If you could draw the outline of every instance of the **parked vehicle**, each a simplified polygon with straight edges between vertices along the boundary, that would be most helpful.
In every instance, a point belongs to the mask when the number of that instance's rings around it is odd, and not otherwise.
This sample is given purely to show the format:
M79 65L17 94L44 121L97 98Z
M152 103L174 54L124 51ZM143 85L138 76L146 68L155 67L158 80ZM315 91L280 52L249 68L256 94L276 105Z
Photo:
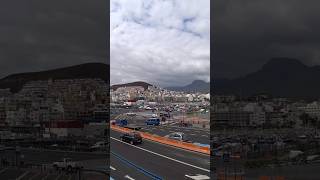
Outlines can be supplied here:
M119 120L115 120L115 125L117 125L123 127L128 125L128 121L125 119L121 119Z
M146 125L150 125L159 126L160 124L160 119L158 118L152 118L148 119L146 122L145 121Z
M100 142L97 142L92 146L90 148L91 151L100 150L105 150L107 146L107 142L103 141L98 141Z
M53 162L53 167L56 169L60 169L70 171L77 169L79 169L83 168L83 166L76 162L72 161L72 159L70 158L63 158L61 161Z
M141 144L142 142L142 138L140 134L136 132L132 132L130 133L126 133L124 134L120 137L122 141L132 144L132 145L137 144Z
M127 116L136 116L136 113L128 112L130 113L126 113Z
M126 128L131 129L137 131L141 130L141 126L136 125L132 124L125 126Z

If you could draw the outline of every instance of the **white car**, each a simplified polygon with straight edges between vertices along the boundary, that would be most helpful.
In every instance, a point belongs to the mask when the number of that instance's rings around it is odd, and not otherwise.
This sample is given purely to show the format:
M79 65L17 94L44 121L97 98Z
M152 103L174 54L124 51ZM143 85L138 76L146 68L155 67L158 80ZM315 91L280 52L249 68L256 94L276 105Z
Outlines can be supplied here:
M185 134L181 132L176 132L172 133L168 135L165 136L165 137L176 140L181 141L188 141Z
M136 113L135 113L129 112L131 113L126 113L127 116L136 116Z
M100 142L96 142L93 146L90 147L91 150L95 150L104 149L107 147L107 142L103 141L98 141Z

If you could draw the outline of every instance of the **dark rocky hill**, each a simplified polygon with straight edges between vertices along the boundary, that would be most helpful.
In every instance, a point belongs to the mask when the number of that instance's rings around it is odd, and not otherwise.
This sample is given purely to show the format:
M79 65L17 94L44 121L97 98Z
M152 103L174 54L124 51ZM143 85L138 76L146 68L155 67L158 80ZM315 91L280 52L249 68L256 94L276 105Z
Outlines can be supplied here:
M15 93L16 92L20 91L24 84L29 81L54 79L68 79L91 78L99 78L104 80L109 83L109 72L110 72L108 64L100 63L85 63L87 64L82 64L68 67L50 70L45 71L35 72L22 73L10 75L4 78L0 79L0 88L10 88L11 91Z
M232 79L216 79L212 81L212 89L215 94L234 94L244 96L250 96L254 94L265 93L269 94L275 97L303 98L320 98L320 66L307 66L300 62L299 60L290 58L274 58L269 61L259 70L253 73L251 73L243 77Z

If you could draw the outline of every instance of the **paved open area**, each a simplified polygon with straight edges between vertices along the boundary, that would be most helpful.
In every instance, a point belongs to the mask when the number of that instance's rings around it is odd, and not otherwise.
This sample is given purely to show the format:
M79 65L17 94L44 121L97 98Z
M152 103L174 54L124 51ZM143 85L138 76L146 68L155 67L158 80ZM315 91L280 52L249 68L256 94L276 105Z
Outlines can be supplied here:
M180 149L173 147L149 141L145 140L141 145L131 145L120 141L120 137L121 133L111 130L110 138L111 138L111 177L115 179L120 179L128 176L132 179L151 179L151 177L158 179L194 179L194 176L201 175L204 179L208 179L209 177L210 160L208 155L203 154Z

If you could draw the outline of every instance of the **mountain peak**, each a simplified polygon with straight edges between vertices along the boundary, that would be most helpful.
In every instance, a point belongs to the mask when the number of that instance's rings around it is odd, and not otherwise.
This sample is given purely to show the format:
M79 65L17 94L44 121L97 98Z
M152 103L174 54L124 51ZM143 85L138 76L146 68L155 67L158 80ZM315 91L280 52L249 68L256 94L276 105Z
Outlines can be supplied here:
M16 92L20 91L24 84L30 81L40 80L44 80L53 79L53 80L60 79L68 79L91 78L98 78L103 80L107 82L109 81L109 65L102 63L86 63L84 64L76 65L67 67L49 70L36 72L30 72L14 74L8 76L0 80L0 88L10 88L11 92Z
M246 75L246 76L230 80L226 80L215 83L214 91L218 94L235 94L243 96L250 96L261 92L269 94L275 97L309 98L319 98L320 85L316 84L320 79L320 69L316 66L310 67L300 62L299 60L291 58L273 58L265 64L261 69L255 72Z
M194 80L192 83L182 87L167 87L167 89L176 91L193 92L199 92L208 93L210 90L210 83L208 83L202 80Z
M190 84L205 84L206 82L202 80L195 80Z

